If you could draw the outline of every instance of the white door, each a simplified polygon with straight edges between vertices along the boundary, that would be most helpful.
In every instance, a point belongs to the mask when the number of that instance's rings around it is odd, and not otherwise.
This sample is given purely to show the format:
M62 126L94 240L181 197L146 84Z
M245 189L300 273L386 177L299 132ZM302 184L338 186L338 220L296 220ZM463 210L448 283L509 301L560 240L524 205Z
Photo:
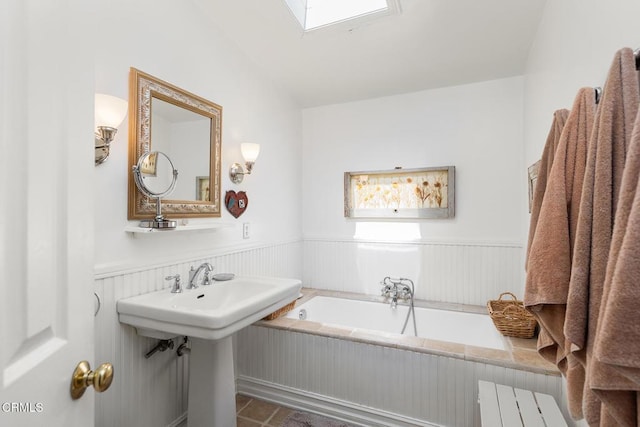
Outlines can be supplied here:
M82 0L0 0L0 237L2 244L0 251L0 426L90 427L94 425L94 390L89 388L81 399L72 400L69 391L72 373L77 363L86 358L94 368L93 351L93 193L93 111L94 65L91 32L95 22L89 13L95 2Z

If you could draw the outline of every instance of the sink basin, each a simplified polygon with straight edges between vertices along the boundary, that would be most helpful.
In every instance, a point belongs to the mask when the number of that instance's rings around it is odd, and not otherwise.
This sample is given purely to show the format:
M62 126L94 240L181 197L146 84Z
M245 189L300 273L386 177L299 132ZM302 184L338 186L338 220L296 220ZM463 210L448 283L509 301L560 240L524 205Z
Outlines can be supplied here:
M121 299L116 303L120 322L135 327L139 335L160 339L167 339L179 336L189 336L191 345L189 361L189 395L200 398L189 399L187 415L189 427L236 427L236 421L232 334L284 306L297 298L301 288L301 280L256 276L240 276L231 280L219 282L193 289L185 290L181 293L171 293L169 289Z
M120 322L134 326L139 335L161 339L171 338L177 336L186 336L210 340L218 340L226 337L284 306L298 297L302 281L295 279L254 276L239 276L234 279L192 289L184 289L182 293L172 293L167 289L122 299L116 303Z

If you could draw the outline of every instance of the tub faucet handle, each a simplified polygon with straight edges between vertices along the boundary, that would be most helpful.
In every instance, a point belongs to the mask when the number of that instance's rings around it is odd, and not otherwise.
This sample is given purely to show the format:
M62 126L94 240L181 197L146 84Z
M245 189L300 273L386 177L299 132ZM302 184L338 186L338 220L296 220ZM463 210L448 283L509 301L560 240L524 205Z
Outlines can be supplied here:
M408 299L412 294L412 292L410 288L406 285L402 285L402 286L399 290L399 295L398 293L399 298L403 299L404 300Z

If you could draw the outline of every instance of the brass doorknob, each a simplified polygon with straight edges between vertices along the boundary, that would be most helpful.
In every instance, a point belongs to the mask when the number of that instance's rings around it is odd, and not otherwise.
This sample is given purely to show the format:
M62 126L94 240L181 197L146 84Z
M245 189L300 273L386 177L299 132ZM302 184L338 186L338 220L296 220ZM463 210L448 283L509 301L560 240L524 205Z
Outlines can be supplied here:
M102 363L95 371L91 371L89 362L85 361L81 361L76 367L73 373L71 383L71 397L75 400L81 397L88 386L93 386L97 392L102 392L108 389L112 382L113 378L113 366L109 363Z

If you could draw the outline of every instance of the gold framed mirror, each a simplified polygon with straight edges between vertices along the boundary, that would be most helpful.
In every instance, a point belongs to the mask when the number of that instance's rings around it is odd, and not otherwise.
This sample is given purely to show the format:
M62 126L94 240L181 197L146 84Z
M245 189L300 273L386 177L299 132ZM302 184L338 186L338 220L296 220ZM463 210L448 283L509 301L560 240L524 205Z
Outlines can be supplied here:
M151 218L156 214L156 200L146 196L136 187L132 170L142 155L151 151L162 151L169 157L179 172L175 189L171 195L172 199L162 200L162 212L172 218L205 217L221 217L220 197L221 175L221 141L222 107L212 102L134 68L131 68L129 86L129 149L128 220ZM209 187L205 193L194 191L194 182L205 182Z

